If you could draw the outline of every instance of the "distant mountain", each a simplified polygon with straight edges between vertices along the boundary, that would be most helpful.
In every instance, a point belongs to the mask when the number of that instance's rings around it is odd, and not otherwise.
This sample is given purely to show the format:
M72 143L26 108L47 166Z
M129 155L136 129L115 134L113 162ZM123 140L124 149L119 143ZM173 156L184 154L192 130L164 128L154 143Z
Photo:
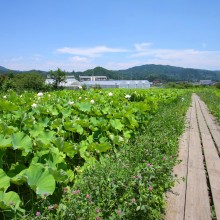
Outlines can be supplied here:
M15 74L24 73L37 73L42 75L46 75L45 76L49 73L48 72L39 70L35 70L21 71L8 69L4 67L0 66L0 74L5 74L10 73L11 75L11 73Z
M74 75L78 79L80 75L86 75L90 76L94 75L101 76L107 76L108 79L113 79L117 80L124 79L142 80L147 79L150 81L158 80L167 81L194 81L205 80L220 81L220 71L214 71L198 69L177 67L167 65L163 65L147 64L149 65L136 66L125 70L121 70L115 71L106 69L101 67L95 67L97 68L87 70L83 72L65 72L69 75ZM0 73L6 73L8 72L16 74L21 73L38 73L46 76L49 72L37 70L23 71L18 71L10 70L4 67L0 66Z
M147 79L150 81L158 80L167 81L190 81L207 80L220 81L220 71L214 71L197 69L189 68L176 67L167 65L158 65L151 64L147 65L137 66L124 70L122 70L114 71L105 69L101 67L97 67L93 69L87 70L83 72L78 72L74 73L74 74L77 79L79 75L99 75L97 76L103 75L108 77L108 79L122 79L131 80L129 79L138 80L142 80Z
M187 68L177 67L166 65L157 65L151 64L149 65L145 65L133 67L126 70L122 70L118 71L120 75L122 75L127 78L138 79L147 79L151 81L155 80L176 81L196 81L204 79L204 80L208 80L219 81L220 79L220 71L214 71L197 69Z
M0 66L0 72L9 72L10 70L4 67Z

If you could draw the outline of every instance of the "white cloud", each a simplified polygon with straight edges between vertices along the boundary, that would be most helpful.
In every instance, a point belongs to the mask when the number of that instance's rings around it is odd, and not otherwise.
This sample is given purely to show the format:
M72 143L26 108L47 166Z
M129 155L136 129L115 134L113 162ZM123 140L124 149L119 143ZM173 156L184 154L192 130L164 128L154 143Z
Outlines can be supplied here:
M140 52L143 51L147 50L152 44L153 43L138 43L140 44L137 43L135 44L134 45L136 50Z
M57 48L57 52L67 54L78 55L90 57L96 57L102 55L100 54L109 53L114 53L127 52L127 50L119 48L111 48L104 46L96 46L98 47L88 48L74 48L66 47L58 49Z
M115 48L109 48L104 46L84 49L76 48L63 48L63 53L66 51L69 56L63 56L60 54L54 54L50 57L46 57L45 55L35 54L25 57L26 56L3 58L1 60L1 66L11 69L20 70L29 70L33 69L46 70L54 70L58 68L68 71L83 71L99 66L112 70L116 70L125 69L146 64L158 64L194 68L216 70L220 70L220 51L210 51L203 49L204 50L188 49L174 49L164 48L166 49L157 48L151 43L142 43L134 45L133 51L124 50ZM102 59L100 55L106 53L113 53L106 59ZM120 51L125 51L130 53L122 54L113 54Z
M112 70L121 70L130 68L136 66L141 65L144 63L140 61L131 61L129 62L110 62L105 65L104 64L104 68L106 68Z
M91 60L85 57L75 56L71 57L68 59L72 62L76 63L80 62L83 63L87 63L91 61Z
M85 62L71 62L68 60L64 61L56 62L52 60L50 60L43 64L44 65L46 70L50 69L51 70L56 70L58 67L62 69L62 70L71 71L85 71L85 70L94 68L98 65L93 64L95 63Z
M219 64L220 56L220 51L197 50L193 49L156 49L151 47L151 44L145 43L141 43L143 44L135 44L134 46L136 50L137 51L130 55L131 58L139 59L146 64L152 63L153 64L158 64L171 65L185 67L199 68L212 69L220 69L220 62Z

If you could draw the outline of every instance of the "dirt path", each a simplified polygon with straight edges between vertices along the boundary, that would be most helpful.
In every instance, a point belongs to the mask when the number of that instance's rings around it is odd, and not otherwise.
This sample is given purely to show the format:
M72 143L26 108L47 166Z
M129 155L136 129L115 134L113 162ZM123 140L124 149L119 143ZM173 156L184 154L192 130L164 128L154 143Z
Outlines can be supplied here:
M192 105L187 112L186 129L180 141L179 156L181 163L174 168L174 175L183 178L184 181L180 180L175 186L167 195L167 206L165 220L204 220L215 219L220 220L220 160L219 156L220 144L220 126L215 121L214 117L209 113L207 108L203 101L195 94L192 95ZM216 215L216 219L212 217Z

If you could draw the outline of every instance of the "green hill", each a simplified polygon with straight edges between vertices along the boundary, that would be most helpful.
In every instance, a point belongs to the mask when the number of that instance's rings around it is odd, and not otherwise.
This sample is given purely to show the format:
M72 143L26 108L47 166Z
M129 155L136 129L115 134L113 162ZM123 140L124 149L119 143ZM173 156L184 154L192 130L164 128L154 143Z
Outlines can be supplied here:
M5 73L10 71L10 70L4 67L0 66L0 74L1 72L5 72Z
M220 71L214 71L197 69L189 68L176 67L167 65L158 65L150 64L148 65L136 66L125 70L121 70L115 71L105 69L101 67L97 67L93 69L87 70L83 72L77 72L73 74L75 75L77 79L79 75L99 75L97 76L103 75L108 77L108 79L125 79L142 80L147 79L150 81L158 80L171 81L190 81L207 80L220 81Z
M220 81L220 71L214 71L198 69L177 67L166 65L161 65L147 64L149 65L136 66L125 70L121 70L115 71L106 69L101 67L95 67L97 68L87 70L83 72L66 72L67 75L74 75L78 79L80 75L86 75L90 76L94 75L101 76L107 76L108 79L113 79L117 80L121 79L125 79L142 80L147 79L150 81L158 80L169 81L194 81L205 80ZM0 73L4 74L9 72L14 74L23 73L38 73L45 76L49 73L45 71L36 70L24 71L20 71L10 70L4 67L0 66Z
M122 70L118 71L121 76L122 74L125 78L140 79L147 79L151 81L156 80L177 81L196 81L204 79L204 80L208 80L219 81L220 79L220 71L213 71L197 69L187 68L177 67L166 65L157 65L151 64L149 65L145 65L133 67L126 70Z

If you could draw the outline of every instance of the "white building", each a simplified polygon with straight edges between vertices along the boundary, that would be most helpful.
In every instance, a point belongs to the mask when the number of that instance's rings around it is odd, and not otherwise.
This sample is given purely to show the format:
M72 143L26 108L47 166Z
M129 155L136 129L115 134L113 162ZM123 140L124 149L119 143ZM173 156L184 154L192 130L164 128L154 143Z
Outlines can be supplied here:
M68 76L67 74L65 82L61 82L59 85L59 86L68 87L77 87L81 86L79 81L75 79L75 77L71 75ZM53 84L53 82L54 80L50 78L47 78L45 82L47 84Z
M99 86L102 88L140 88L145 89L150 88L150 82L147 80L104 80L102 81L87 81L81 82L82 86L84 84L89 88Z
M105 76L79 76L80 82L85 81L98 81L107 80L107 77Z
M82 86L82 85L86 85L88 89L89 88L92 88L98 86L99 86L102 88L140 88L145 89L150 88L150 82L147 80L103 80L108 78L105 76L84 76L80 79L83 80L83 79L86 81L80 81L82 82L77 81L74 76L68 76L67 74L65 82L60 83L59 87L60 86L71 88L78 88ZM53 79L49 78L47 78L45 83L47 84L51 84L53 83ZM94 77L96 78L91 78Z
M201 85L212 85L213 84L212 80L200 80L199 83Z

